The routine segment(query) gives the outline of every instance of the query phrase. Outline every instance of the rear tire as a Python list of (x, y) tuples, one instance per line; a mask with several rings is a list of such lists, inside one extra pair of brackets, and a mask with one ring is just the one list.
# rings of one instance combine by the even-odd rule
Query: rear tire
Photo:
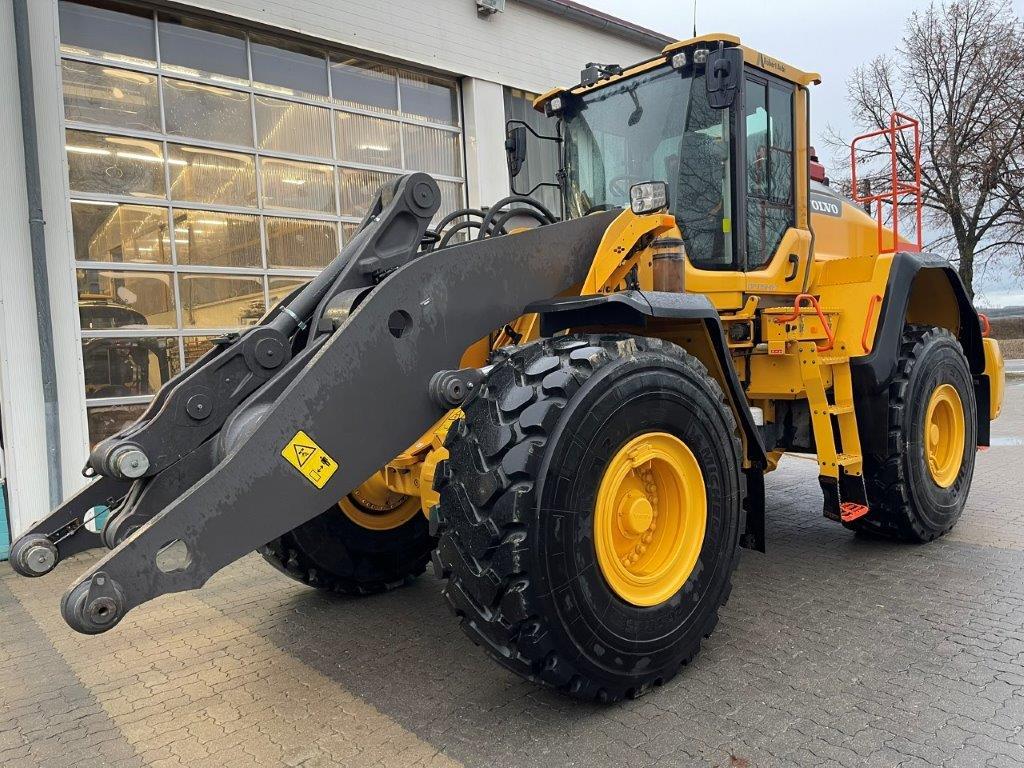
[[(947, 329), (910, 325), (904, 330), (896, 376), (889, 388), (888, 435), (886, 454), (865, 456), (865, 471), (870, 513), (848, 526), (856, 530), (917, 543), (928, 542), (948, 532), (958, 521), (965, 505), (973, 476), (977, 439), (977, 409), (969, 364), (958, 341)], [(962, 434), (957, 430), (955, 455), (946, 455), (945, 467), (930, 465), (927, 424), (930, 404), (938, 391), (954, 392), (952, 399), (962, 418)]]
[(423, 573), (435, 543), (429, 532), (426, 517), (418, 512), (400, 526), (385, 530), (374, 530), (355, 523), (337, 504), (320, 515), (260, 548), (260, 552), (269, 563), (286, 575), (309, 586), (348, 595), (365, 595), (383, 592), (402, 586)]
[[(663, 340), (623, 336), (565, 336), (500, 351), (485, 386), (464, 405), (465, 419), (453, 425), (446, 442), (450, 457), (440, 465), (434, 484), (441, 498), (431, 517), (440, 536), (434, 570), (448, 581), (444, 593), (468, 635), (497, 661), (518, 674), (579, 698), (612, 701), (637, 696), (666, 681), (692, 660), (717, 623), (719, 607), (727, 600), (738, 555), (742, 480), (736, 424), (719, 387), (695, 358)], [(618, 455), (640, 435), (669, 435), (685, 445), (698, 465), (705, 489), (698, 497), (706, 506), (705, 524), (692, 570), (675, 571), (673, 577), (685, 581), (660, 604), (631, 603), (605, 574), (594, 526), (603, 482)]]

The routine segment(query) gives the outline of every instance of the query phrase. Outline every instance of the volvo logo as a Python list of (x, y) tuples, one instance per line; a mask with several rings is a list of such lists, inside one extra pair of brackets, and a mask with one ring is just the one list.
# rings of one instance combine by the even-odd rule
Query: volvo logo
[(757, 67), (774, 70), (781, 73), (785, 73), (787, 69), (786, 65), (780, 61), (765, 55), (762, 53), (758, 53)]
[(835, 217), (841, 217), (841, 206), (838, 202), (818, 197), (812, 197), (810, 201), (811, 208), (813, 212)]

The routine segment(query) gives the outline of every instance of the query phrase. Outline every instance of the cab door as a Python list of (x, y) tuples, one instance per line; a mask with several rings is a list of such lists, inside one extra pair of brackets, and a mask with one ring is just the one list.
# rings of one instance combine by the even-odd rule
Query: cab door
[(741, 95), (734, 105), (728, 122), (732, 180), (724, 200), (731, 212), (723, 222), (731, 252), (712, 260), (695, 251), (689, 254), (686, 276), (687, 290), (706, 294), (721, 311), (740, 309), (749, 294), (793, 296), (803, 291), (809, 278), (812, 244), (807, 211), (808, 180), (807, 153), (807, 90), (748, 66)]
[(812, 239), (808, 224), (806, 199), (808, 184), (806, 113), (806, 90), (766, 74), (748, 71), (745, 84), (744, 131), (745, 178), (741, 197), (744, 208), (745, 293), (794, 295), (803, 292), (809, 276)]

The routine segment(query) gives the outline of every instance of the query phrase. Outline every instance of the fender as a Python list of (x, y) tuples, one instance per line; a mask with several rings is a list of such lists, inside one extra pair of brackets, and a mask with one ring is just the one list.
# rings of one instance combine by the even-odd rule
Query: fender
[[(984, 373), (985, 362), (980, 319), (959, 275), (946, 260), (934, 254), (901, 252), (894, 254), (871, 353), (852, 359), (851, 364), (858, 424), (888, 424), (889, 388), (896, 374), (900, 350), (900, 341), (910, 308), (915, 279), (922, 273), (929, 272), (943, 276), (952, 291), (958, 310), (958, 327), (954, 330), (966, 356), (974, 380), (978, 414), (978, 445), (989, 444), (989, 382)], [(862, 429), (861, 438), (864, 452), (884, 453), (887, 429)]]
[(722, 325), (717, 311), (708, 298), (701, 294), (630, 290), (609, 294), (573, 297), (561, 297), (533, 303), (526, 308), (526, 313), (537, 313), (541, 318), (541, 335), (548, 336), (562, 330), (587, 326), (636, 326), (643, 329), (653, 319), (698, 321), (702, 323), (718, 369), (710, 371), (721, 383), (743, 433), (747, 460), (752, 464), (766, 466), (767, 462), (761, 436), (753, 421), (746, 396), (740, 384), (730, 357)]

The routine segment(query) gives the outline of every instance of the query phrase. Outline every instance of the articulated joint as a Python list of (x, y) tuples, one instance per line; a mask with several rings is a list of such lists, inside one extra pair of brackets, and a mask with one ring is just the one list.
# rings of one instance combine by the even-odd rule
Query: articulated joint
[(445, 370), (439, 371), (432, 376), (428, 386), (428, 391), (432, 401), (442, 409), (449, 410), (460, 407), (472, 393), (478, 389), (485, 379), (485, 373), (479, 368), (467, 368), (458, 370)]

